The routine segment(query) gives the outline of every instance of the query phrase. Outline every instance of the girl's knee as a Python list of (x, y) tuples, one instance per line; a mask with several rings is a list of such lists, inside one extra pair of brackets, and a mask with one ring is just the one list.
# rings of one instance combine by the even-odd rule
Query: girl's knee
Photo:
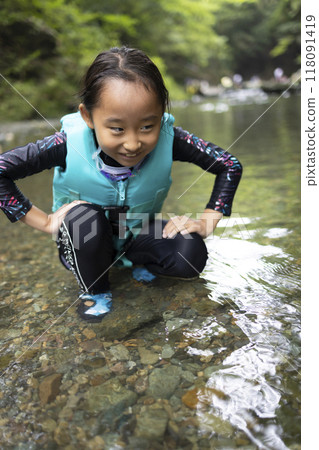
[(88, 245), (91, 247), (97, 245), (101, 239), (105, 239), (105, 236), (112, 236), (112, 228), (110, 222), (106, 217), (103, 209), (96, 205), (88, 204), (80, 204), (73, 207), (67, 214), (64, 220), (65, 227), (67, 227), (74, 245), (78, 249)]
[(199, 275), (203, 270), (206, 264), (208, 256), (207, 248), (203, 239), (196, 233), (191, 233), (187, 239), (180, 235), (179, 242), (176, 249), (176, 259), (175, 266), (176, 276), (186, 278), (192, 278)]

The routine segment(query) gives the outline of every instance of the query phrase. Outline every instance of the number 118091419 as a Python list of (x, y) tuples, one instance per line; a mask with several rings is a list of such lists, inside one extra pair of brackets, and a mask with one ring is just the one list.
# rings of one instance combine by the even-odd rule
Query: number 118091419
[(315, 81), (315, 49), (316, 51), (315, 44), (315, 16), (311, 15), (307, 15), (306, 18), (307, 23), (305, 24), (306, 30), (306, 37), (305, 41), (306, 45), (306, 50), (305, 54), (306, 62), (306, 68), (305, 72), (307, 76), (304, 81)]

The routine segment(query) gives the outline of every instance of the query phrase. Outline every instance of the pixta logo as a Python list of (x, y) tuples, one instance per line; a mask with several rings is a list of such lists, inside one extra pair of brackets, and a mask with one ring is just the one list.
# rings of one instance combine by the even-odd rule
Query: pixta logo
[(69, 230), (70, 238), (72, 242), (74, 249), (78, 250), (85, 244), (97, 235), (98, 229), (98, 211), (90, 209), (83, 205), (79, 205), (79, 206), (69, 211), (64, 220), (66, 226), (65, 228)]

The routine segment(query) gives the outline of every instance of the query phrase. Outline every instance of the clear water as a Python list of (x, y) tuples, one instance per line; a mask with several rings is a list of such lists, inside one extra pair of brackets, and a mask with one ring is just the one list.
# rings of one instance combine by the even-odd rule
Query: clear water
[[(111, 278), (114, 288), (114, 311), (103, 321), (103, 325), (85, 324), (78, 319), (73, 305), (77, 295), (77, 285), (57, 261), (55, 245), (50, 238), (20, 224), (11, 225), (4, 216), (0, 215), (0, 271), (1, 345), (0, 440), (2, 448), (143, 448), (293, 449), (300, 449), (300, 190), (299, 182), (300, 98), (296, 96), (280, 99), (266, 112), (276, 98), (240, 95), (236, 98), (217, 100), (173, 108), (176, 124), (231, 151), (244, 165), (244, 174), (235, 199), (232, 217), (223, 219), (212, 237), (208, 237), (209, 261), (199, 281), (188, 283), (160, 279), (146, 286), (133, 280), (129, 271), (112, 271)], [(214, 177), (191, 164), (174, 163), (173, 185), (165, 205), (166, 213), (201, 213), (209, 197)], [(19, 186), (38, 207), (50, 211), (52, 172), (46, 172), (19, 182)], [(25, 123), (17, 133), (13, 127), (1, 128), (3, 135), (14, 130), (14, 140), (3, 144), (3, 150), (48, 134)], [(44, 382), (52, 375), (61, 375), (53, 399), (45, 400), (42, 393)], [(261, 116), (259, 120), (243, 134)]]

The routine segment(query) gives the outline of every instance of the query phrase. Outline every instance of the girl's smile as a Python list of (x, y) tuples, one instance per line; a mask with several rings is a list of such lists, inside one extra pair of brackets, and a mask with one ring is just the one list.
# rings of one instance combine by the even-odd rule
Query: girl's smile
[(79, 107), (82, 117), (90, 128), (95, 130), (96, 137), (99, 145), (102, 151), (122, 165), (127, 166), (134, 166), (155, 148), (160, 134), (161, 122), (163, 111), (157, 95), (153, 90), (149, 90), (140, 82), (131, 82), (120, 79), (111, 79), (105, 85), (101, 93), (99, 101), (97, 105), (90, 114), (82, 103)]

